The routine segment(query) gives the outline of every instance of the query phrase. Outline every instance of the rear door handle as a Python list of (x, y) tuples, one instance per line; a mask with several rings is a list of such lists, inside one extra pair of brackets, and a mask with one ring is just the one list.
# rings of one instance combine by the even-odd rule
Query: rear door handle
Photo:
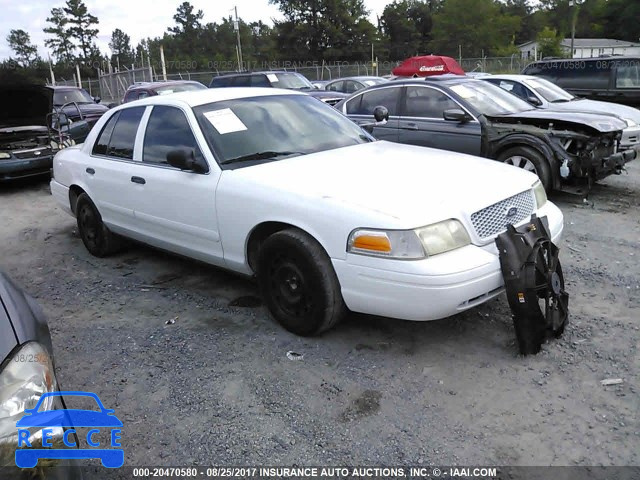
[(88, 167), (87, 169), (86, 167), (86, 173), (91, 174), (89, 175), (93, 175), (95, 174), (95, 170), (92, 168)]
[(418, 130), (418, 127), (416, 123), (407, 123), (401, 128), (408, 130)]
[(132, 176), (131, 178), (131, 182), (139, 184), (145, 184), (146, 182), (144, 178), (136, 176)]

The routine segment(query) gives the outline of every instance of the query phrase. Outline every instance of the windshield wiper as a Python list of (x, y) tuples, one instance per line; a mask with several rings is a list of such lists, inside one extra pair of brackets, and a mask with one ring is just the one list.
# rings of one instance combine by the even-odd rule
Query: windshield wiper
[(220, 162), (220, 165), (224, 165), (246, 161), (254, 160), (258, 160), (269, 159), (286, 156), (297, 155), (303, 155), (305, 152), (291, 151), (265, 151), (263, 152), (257, 152), (233, 158)]

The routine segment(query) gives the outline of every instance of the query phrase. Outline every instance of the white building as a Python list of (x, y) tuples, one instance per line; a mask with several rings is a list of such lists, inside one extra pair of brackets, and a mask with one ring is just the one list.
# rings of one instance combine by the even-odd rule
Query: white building
[[(603, 55), (636, 55), (640, 56), (640, 43), (609, 39), (596, 38), (590, 39), (578, 38), (574, 39), (574, 47), (573, 55), (571, 55), (571, 38), (566, 38), (560, 43), (566, 57), (583, 58), (597, 57)], [(538, 41), (529, 41), (518, 46), (522, 59), (540, 59)]]

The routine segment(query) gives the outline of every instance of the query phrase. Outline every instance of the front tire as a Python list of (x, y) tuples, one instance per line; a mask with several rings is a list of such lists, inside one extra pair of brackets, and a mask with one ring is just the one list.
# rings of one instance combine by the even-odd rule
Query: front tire
[(77, 221), (78, 230), (84, 244), (88, 251), (93, 255), (97, 257), (105, 257), (118, 251), (122, 245), (121, 239), (109, 230), (104, 224), (98, 211), (95, 205), (86, 193), (82, 193), (78, 198), (75, 209)]
[(260, 251), (257, 268), (259, 285), (266, 304), (273, 317), (285, 328), (291, 332), (303, 336), (316, 335), (331, 328), (346, 315), (347, 310), (342, 297), (339, 282), (328, 255), (316, 240), (304, 232), (292, 228), (275, 233), (266, 239)]
[(546, 191), (549, 192), (553, 189), (552, 177), (548, 161), (536, 150), (530, 147), (522, 146), (518, 146), (507, 149), (498, 156), (498, 160), (504, 163), (521, 168), (536, 174), (542, 183)]

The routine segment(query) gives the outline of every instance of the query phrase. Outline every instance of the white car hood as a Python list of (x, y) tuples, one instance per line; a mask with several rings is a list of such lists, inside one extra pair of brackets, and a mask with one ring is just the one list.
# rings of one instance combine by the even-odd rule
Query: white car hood
[(572, 111), (579, 111), (601, 113), (614, 114), (623, 119), (629, 119), (640, 125), (640, 110), (629, 106), (608, 102), (586, 99), (577, 99), (572, 101), (566, 102), (550, 103), (549, 106), (555, 109), (560, 109)]
[[(530, 188), (537, 179), (535, 175), (515, 167), (505, 165), (496, 161), (442, 150), (379, 141), (285, 159), (254, 166), (224, 171), (223, 176), (229, 176), (238, 181), (237, 185), (294, 193), (313, 202), (324, 201), (336, 203), (362, 211), (376, 212), (378, 218), (391, 228), (414, 228), (449, 218), (467, 218), (471, 213)], [(292, 199), (289, 194), (283, 198)]]

